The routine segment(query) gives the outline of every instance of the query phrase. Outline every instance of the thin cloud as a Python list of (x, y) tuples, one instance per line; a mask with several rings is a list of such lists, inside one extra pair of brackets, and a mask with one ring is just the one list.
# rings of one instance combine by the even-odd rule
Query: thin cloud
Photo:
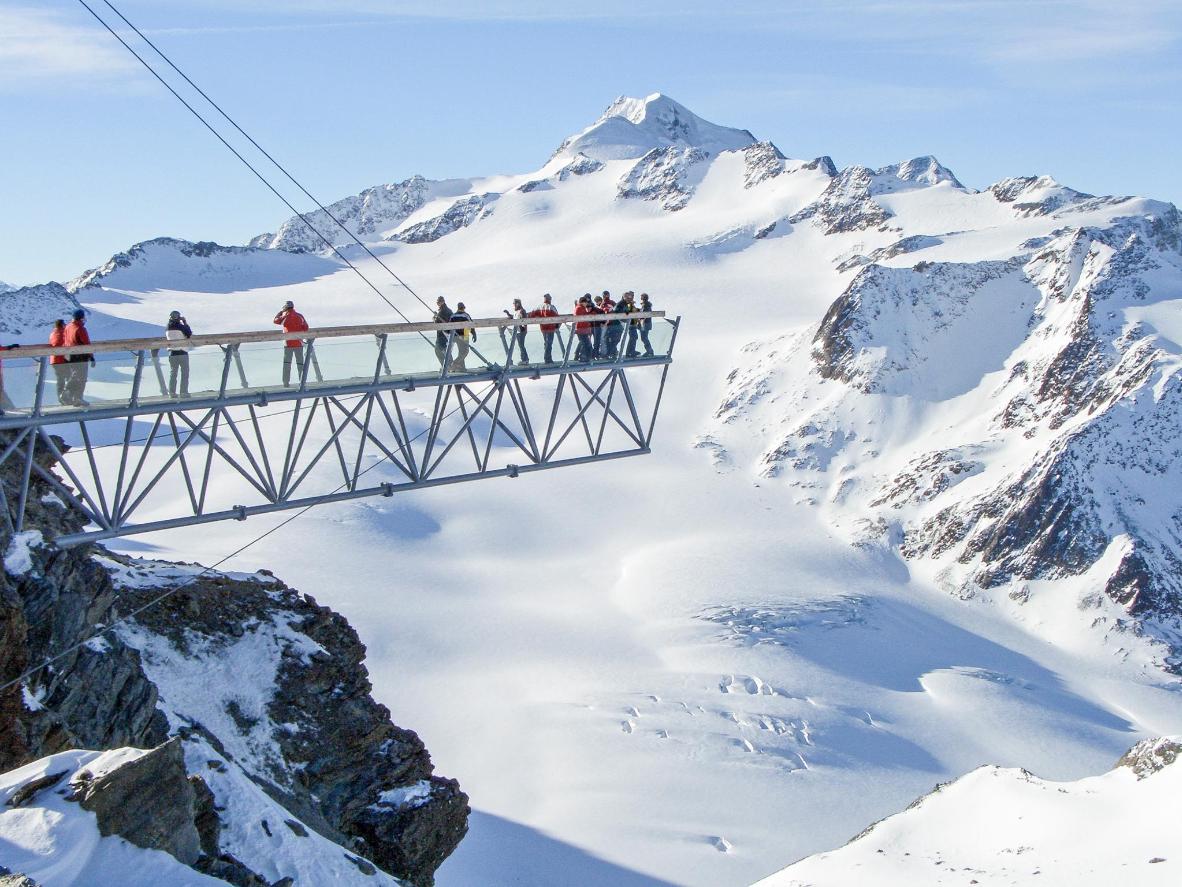
[(11, 89), (42, 81), (74, 80), (80, 78), (111, 80), (128, 77), (135, 72), (134, 61), (112, 42), (110, 36), (97, 28), (82, 26), (57, 13), (22, 7), (0, 7), (0, 83)]

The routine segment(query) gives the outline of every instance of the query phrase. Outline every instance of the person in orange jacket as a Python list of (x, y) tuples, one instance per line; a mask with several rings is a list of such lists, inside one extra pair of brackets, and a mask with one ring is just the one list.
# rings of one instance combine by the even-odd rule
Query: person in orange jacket
[[(52, 355), (49, 361), (55, 375), (57, 401), (63, 405), (67, 404), (66, 392), (69, 375), (69, 365), (67, 359), (64, 355)], [(49, 336), (48, 344), (52, 347), (64, 347), (66, 334), (64, 321), (60, 318), (55, 320)]]
[[(290, 387), (291, 365), (294, 358), (300, 380), (304, 379), (304, 340), (296, 338), (290, 338), (285, 341), (282, 375), (282, 380), (285, 387)], [(293, 301), (288, 300), (277, 314), (273, 320), (273, 324), (280, 325), (286, 333), (294, 333), (307, 331), (309, 326), (304, 316), (295, 310)]]
[[(83, 396), (88, 379), (89, 367), (95, 365), (95, 357), (87, 352), (68, 356), (68, 369), (65, 390), (66, 404), (73, 406), (90, 406)], [(77, 347), (91, 344), (88, 332), (85, 327), (85, 311), (80, 308), (73, 312), (71, 322), (65, 326), (64, 347)]]
[[(553, 363), (552, 350), (553, 343), (558, 326), (557, 324), (543, 324), (538, 325), (543, 338), (544, 352), (544, 363)], [(529, 313), (529, 317), (550, 317), (559, 315), (557, 308), (552, 304), (551, 295), (547, 292), (543, 297), (543, 304)]]
[[(575, 356), (575, 362), (589, 362), (593, 355), (593, 322), (579, 321), (574, 325), (574, 331), (579, 341)], [(574, 313), (580, 316), (599, 314), (594, 305), (591, 295), (587, 293), (577, 301)]]

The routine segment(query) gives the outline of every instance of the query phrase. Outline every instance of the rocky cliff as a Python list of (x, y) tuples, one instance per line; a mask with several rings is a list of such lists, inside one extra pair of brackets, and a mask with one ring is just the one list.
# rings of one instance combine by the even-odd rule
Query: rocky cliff
[[(434, 872), (466, 832), (467, 798), (455, 781), (436, 776), (426, 749), (414, 733), (391, 724), (388, 710), (371, 698), (363, 645), (345, 619), (267, 573), (234, 576), (185, 565), (130, 559), (91, 545), (61, 550), (51, 541), (61, 533), (79, 530), (78, 521), (47, 489), (33, 489), (27, 529), (18, 536), (0, 528), (0, 545), (7, 554), (0, 582), (0, 683), (14, 681), (39, 662), (53, 663), (0, 693), (0, 770), (11, 770), (75, 750), (176, 748), (157, 760), (160, 773), (182, 766), (188, 778), (158, 784), (195, 785), (191, 792), (160, 790), (201, 839), (199, 851), (171, 854), (195, 869), (237, 884), (269, 884), (316, 870), (324, 877), (369, 877), (379, 869), (414, 885), (431, 885)], [(143, 777), (126, 776), (113, 788), (130, 803), (148, 805)], [(183, 589), (161, 600), (162, 592), (183, 583)], [(88, 789), (90, 796), (102, 795), (97, 782)], [(277, 827), (287, 842), (275, 847)]]

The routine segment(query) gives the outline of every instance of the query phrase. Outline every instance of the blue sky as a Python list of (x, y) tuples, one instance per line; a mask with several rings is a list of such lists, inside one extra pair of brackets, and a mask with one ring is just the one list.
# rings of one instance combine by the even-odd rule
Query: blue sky
[[(520, 0), (382, 2), (359, 0), (125, 0), (117, 5), (325, 202), (417, 173), (436, 178), (527, 171), (539, 167), (564, 137), (591, 123), (615, 96), (665, 92), (712, 122), (746, 128), (797, 158), (829, 153), (839, 165), (880, 165), (920, 154), (934, 154), (968, 185), (979, 188), (1008, 175), (1049, 173), (1072, 187), (1095, 193), (1142, 194), (1182, 203), (1182, 173), (1176, 153), (1182, 138), (1182, 5), (1173, 0), (1127, 0), (1121, 3), (990, 0), (892, 2), (888, 0), (676, 2)], [(102, 30), (76, 0), (0, 2), (0, 280), (21, 284), (70, 278), (139, 240), (164, 235), (238, 243), (279, 223), (290, 214)]]

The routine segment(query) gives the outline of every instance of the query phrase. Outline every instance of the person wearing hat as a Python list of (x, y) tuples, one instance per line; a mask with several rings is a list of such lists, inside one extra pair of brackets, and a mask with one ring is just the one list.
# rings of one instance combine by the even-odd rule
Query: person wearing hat
[[(177, 388), (178, 374), (180, 378), (180, 398), (189, 398), (189, 355), (187, 349), (178, 345), (169, 349), (169, 396), (175, 399), (178, 395)], [(172, 342), (180, 342), (191, 338), (192, 331), (187, 321), (176, 309), (170, 312), (166, 328), (166, 339)]]
[[(290, 387), (291, 365), (294, 358), (300, 381), (304, 379), (304, 340), (297, 338), (290, 338), (285, 341), (282, 375), (282, 380), (285, 387)], [(293, 301), (288, 300), (272, 322), (282, 327), (284, 331), (290, 334), (307, 331), (309, 326), (304, 316), (295, 310)]]
[[(591, 361), (593, 354), (593, 322), (578, 321), (573, 328), (579, 343), (576, 350), (574, 361), (583, 363)], [(574, 314), (579, 316), (590, 315), (600, 313), (596, 310), (591, 294), (586, 292), (576, 303)]]
[[(538, 325), (543, 338), (544, 356), (544, 363), (553, 363), (552, 350), (553, 343), (558, 326), (557, 324), (543, 324)], [(558, 316), (559, 312), (552, 302), (551, 294), (547, 293), (543, 295), (543, 303), (537, 308), (530, 312), (529, 317), (547, 317)]]
[[(650, 357), (654, 355), (654, 350), (649, 338), (649, 334), (653, 327), (652, 318), (643, 318), (639, 323), (639, 336), (644, 348), (643, 356)], [(653, 307), (647, 293), (641, 293), (640, 298), (639, 311), (648, 313), (653, 311)]]
[[(474, 342), (476, 338), (476, 328), (465, 327), (455, 331), (454, 343), (456, 350), (456, 355), (449, 368), (449, 372), (460, 371), (466, 371), (465, 361), (470, 349), (470, 340)], [(452, 322), (471, 322), (472, 318), (467, 312), (464, 302), (457, 302), (456, 310), (451, 316)]]
[[(68, 405), (67, 390), (70, 369), (67, 358), (63, 355), (52, 355), (49, 361), (51, 367), (55, 375), (57, 401), (63, 405)], [(65, 347), (65, 322), (59, 318), (54, 320), (48, 343), (52, 347)]]
[[(615, 321), (606, 323), (603, 346), (603, 357), (610, 360), (615, 360), (618, 356), (619, 345), (623, 334), (623, 323)], [(612, 300), (608, 291), (603, 292), (603, 310), (605, 314), (613, 314), (621, 310), (619, 304)]]
[[(442, 369), (447, 359), (448, 342), (451, 335), (448, 331), (440, 330), (436, 332), (435, 353)], [(443, 296), (438, 296), (436, 302), (437, 308), (432, 321), (438, 323), (447, 323), (451, 321), (453, 313)]]
[[(68, 356), (69, 368), (65, 394), (67, 404), (74, 406), (89, 406), (89, 402), (83, 398), (88, 379), (89, 367), (95, 365), (94, 355), (90, 353), (80, 353)], [(91, 344), (88, 332), (85, 327), (85, 311), (79, 307), (72, 314), (72, 321), (65, 326), (64, 347), (77, 347)]]

